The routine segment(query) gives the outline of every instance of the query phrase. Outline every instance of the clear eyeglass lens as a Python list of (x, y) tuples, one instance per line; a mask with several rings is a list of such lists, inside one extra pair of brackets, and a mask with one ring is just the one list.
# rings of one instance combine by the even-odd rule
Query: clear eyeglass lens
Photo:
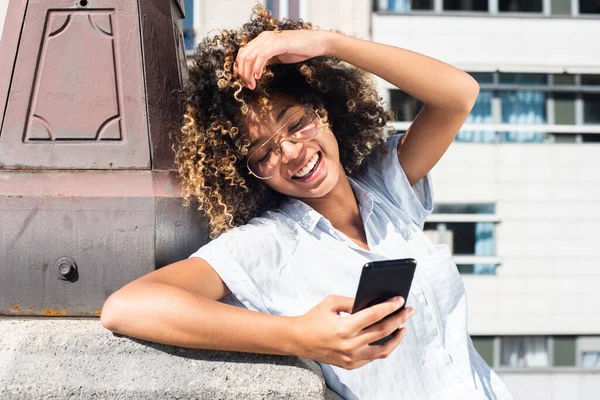
[[(315, 110), (305, 109), (294, 114), (281, 129), (283, 136), (292, 141), (306, 141), (312, 139), (318, 134), (320, 120)], [(253, 174), (261, 178), (267, 178), (273, 176), (280, 164), (281, 154), (279, 146), (275, 140), (270, 140), (254, 152), (248, 160), (248, 165)]]

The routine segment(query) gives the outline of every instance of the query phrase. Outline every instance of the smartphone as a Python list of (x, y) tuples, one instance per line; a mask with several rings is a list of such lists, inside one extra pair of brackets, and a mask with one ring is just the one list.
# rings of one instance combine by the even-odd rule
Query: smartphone
[[(412, 258), (405, 258), (403, 259), (398, 259), (368, 262), (363, 267), (352, 311), (352, 314), (396, 296), (402, 296), (406, 303), (416, 268), (416, 260)], [(389, 341), (392, 337), (399, 329), (398, 329), (390, 335), (369, 344), (371, 345), (381, 345)], [(400, 309), (385, 317), (385, 319), (395, 315), (405, 308), (405, 303)]]

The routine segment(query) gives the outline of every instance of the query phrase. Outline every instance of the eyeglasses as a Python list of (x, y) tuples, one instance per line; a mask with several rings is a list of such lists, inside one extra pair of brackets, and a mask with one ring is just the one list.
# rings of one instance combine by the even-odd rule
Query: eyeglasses
[(322, 122), (320, 117), (313, 109), (305, 108), (301, 108), (294, 113), (268, 140), (250, 154), (247, 160), (247, 167), (251, 174), (255, 175), (258, 179), (269, 179), (275, 175), (281, 163), (281, 148), (277, 140), (272, 140), (278, 135), (282, 135), (284, 139), (294, 143), (307, 141), (313, 139), (320, 131)]

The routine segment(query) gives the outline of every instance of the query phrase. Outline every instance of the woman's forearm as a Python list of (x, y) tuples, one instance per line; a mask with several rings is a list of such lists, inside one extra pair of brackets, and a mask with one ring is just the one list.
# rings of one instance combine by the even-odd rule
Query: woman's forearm
[(189, 348), (195, 348), (249, 352), (268, 354), (291, 355), (296, 352), (292, 335), (292, 318), (265, 314), (225, 304), (196, 295), (178, 287), (158, 282), (136, 282), (124, 288), (107, 300), (102, 311), (101, 323), (108, 329), (120, 334), (154, 342)]
[(391, 83), (412, 96), (430, 105), (446, 108), (466, 108), (470, 110), (477, 96), (479, 89), (477, 82), (468, 74), (448, 64), (424, 55), (404, 49), (363, 40), (328, 31), (322, 31), (327, 40), (326, 55), (331, 55), (374, 74)]

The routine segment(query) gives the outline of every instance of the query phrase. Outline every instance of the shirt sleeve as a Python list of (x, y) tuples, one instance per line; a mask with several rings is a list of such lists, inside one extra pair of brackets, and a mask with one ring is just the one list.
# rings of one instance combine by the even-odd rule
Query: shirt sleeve
[(384, 152), (377, 148), (364, 160), (363, 167), (356, 177), (364, 184), (408, 215), (414, 223), (422, 229), (426, 217), (432, 212), (434, 205), (432, 181), (429, 173), (411, 187), (407, 177), (398, 160), (397, 144), (404, 134), (391, 135), (384, 144)]
[(232, 229), (203, 246), (189, 257), (203, 258), (216, 272), (231, 291), (233, 296), (239, 302), (224, 301), (227, 303), (237, 305), (241, 304), (251, 310), (267, 313), (273, 313), (274, 306), (271, 302), (268, 292), (275, 272), (286, 262), (287, 247), (278, 237), (274, 224), (262, 222), (256, 218), (246, 225)]

